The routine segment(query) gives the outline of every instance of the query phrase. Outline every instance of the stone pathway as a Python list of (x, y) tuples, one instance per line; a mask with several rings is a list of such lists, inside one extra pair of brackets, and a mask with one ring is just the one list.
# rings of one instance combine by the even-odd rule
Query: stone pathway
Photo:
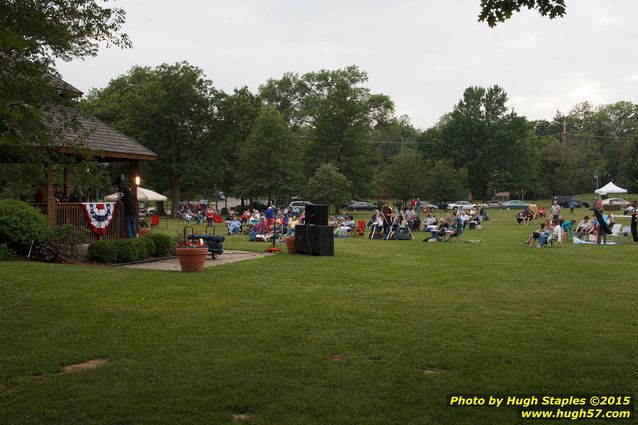
[[(214, 260), (208, 255), (206, 260), (205, 267), (210, 267), (246, 260), (260, 258), (272, 255), (272, 254), (241, 251), (224, 251), (224, 254), (220, 255)], [(137, 264), (133, 264), (122, 266), (128, 268), (148, 269), (155, 270), (174, 270), (178, 271), (181, 270), (178, 258), (173, 258), (162, 260)]]

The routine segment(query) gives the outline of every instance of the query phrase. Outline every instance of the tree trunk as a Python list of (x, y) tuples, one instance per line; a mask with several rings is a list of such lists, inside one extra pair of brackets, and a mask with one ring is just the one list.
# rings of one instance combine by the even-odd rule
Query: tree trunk
[(157, 210), (157, 214), (162, 216), (166, 216), (167, 215), (166, 212), (164, 201), (158, 201), (156, 202)]
[(180, 181), (179, 177), (175, 177), (175, 180), (173, 181), (171, 199), (172, 203), (171, 214), (172, 217), (177, 218), (179, 209), (181, 181)]

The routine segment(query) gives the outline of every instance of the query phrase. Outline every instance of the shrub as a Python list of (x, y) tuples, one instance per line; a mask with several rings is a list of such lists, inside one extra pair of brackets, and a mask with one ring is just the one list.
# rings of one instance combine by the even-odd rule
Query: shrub
[(154, 255), (160, 257), (164, 257), (172, 254), (176, 243), (174, 239), (169, 235), (158, 233), (152, 233), (144, 238), (153, 240), (155, 246), (155, 250)]
[(150, 255), (148, 251), (147, 244), (144, 240), (143, 238), (137, 238), (135, 239), (131, 239), (131, 243), (136, 247), (136, 251), (137, 251), (135, 259), (134, 259), (130, 261), (136, 261), (143, 260), (149, 257)]
[(122, 239), (115, 242), (117, 249), (117, 257), (116, 261), (119, 263), (130, 262), (137, 260), (139, 251), (137, 245), (133, 243), (133, 239)]
[(31, 258), (42, 261), (61, 263), (69, 262), (74, 256), (70, 246), (50, 241), (46, 241), (36, 246), (31, 254)]
[(18, 252), (26, 253), (28, 250), (32, 241), (39, 243), (45, 240), (49, 235), (47, 218), (33, 207), (23, 202), (14, 200), (0, 200), (0, 244), (6, 244), (9, 248)]
[(153, 256), (155, 256), (156, 251), (156, 247), (155, 243), (153, 239), (148, 237), (145, 237), (138, 239), (143, 242), (146, 248), (147, 255), (146, 256), (147, 258)]
[(89, 258), (102, 262), (107, 263), (116, 262), (118, 258), (118, 248), (116, 244), (117, 241), (105, 240), (102, 240), (91, 243), (88, 248), (88, 252)]
[(16, 255), (16, 254), (12, 249), (8, 248), (7, 244), (2, 243), (4, 244), (0, 244), (0, 261), (9, 261), (15, 259)]
[(68, 224), (67, 225), (56, 227), (50, 240), (55, 243), (64, 245), (68, 247), (72, 256), (77, 257), (79, 250), (79, 245), (86, 243), (89, 234), (89, 230), (85, 228), (81, 228)]

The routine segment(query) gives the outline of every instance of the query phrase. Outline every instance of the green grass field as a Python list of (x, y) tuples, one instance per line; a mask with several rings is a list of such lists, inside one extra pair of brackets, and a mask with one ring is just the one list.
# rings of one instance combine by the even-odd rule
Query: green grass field
[[(636, 257), (638, 246), (626, 238), (623, 246), (566, 246), (537, 249), (522, 245), (533, 228), (515, 225), (512, 211), (489, 211), (492, 218), (481, 231), (467, 231), (464, 237), (481, 243), (423, 243), (423, 232), (413, 241), (373, 241), (361, 238), (335, 240), (335, 257), (314, 257), (285, 254), (206, 269), (202, 274), (124, 269), (119, 267), (54, 265), (19, 261), (0, 264), (0, 423), (8, 424), (292, 424), (520, 424), (515, 408), (446, 407), (446, 396), (456, 393), (543, 394), (623, 393), (638, 394), (638, 302)], [(80, 373), (62, 374), (62, 367), (92, 359), (106, 359), (105, 366)], [(226, 238), (225, 249), (264, 250), (267, 245), (247, 242), (247, 236)], [(162, 222), (157, 230), (177, 234), (182, 224)], [(577, 423), (628, 423), (581, 420)], [(577, 210), (574, 219), (590, 211)]]

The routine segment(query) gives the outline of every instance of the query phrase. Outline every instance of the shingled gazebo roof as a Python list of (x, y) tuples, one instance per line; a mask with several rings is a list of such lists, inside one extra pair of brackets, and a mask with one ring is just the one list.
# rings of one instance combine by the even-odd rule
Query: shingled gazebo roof
[[(50, 118), (46, 125), (59, 134), (60, 138), (54, 145), (55, 150), (64, 153), (71, 153), (79, 148), (84, 150), (98, 161), (103, 162), (110, 162), (130, 160), (155, 160), (158, 156), (152, 151), (126, 135), (98, 120), (87, 116), (74, 107), (62, 106), (57, 106), (50, 110), (48, 114)], [(73, 126), (66, 124), (70, 120), (77, 124)]]

